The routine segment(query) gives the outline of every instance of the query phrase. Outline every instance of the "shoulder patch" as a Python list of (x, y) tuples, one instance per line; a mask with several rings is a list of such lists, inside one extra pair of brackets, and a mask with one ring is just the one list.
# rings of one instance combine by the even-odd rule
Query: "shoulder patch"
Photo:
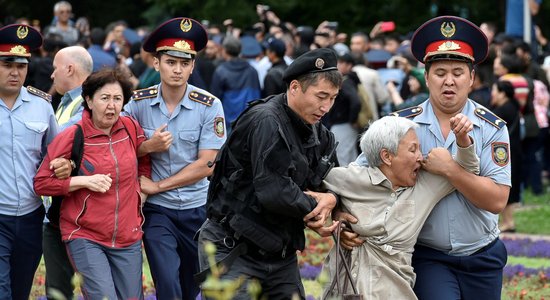
[(506, 124), (506, 122), (502, 119), (490, 111), (486, 109), (480, 108), (479, 107), (475, 109), (475, 115), (491, 124), (493, 126), (499, 129), (503, 128)]
[(27, 91), (32, 94), (39, 97), (44, 99), (49, 102), (53, 101), (52, 100), (52, 96), (49, 94), (43, 91), (38, 89), (31, 86), (27, 86)]
[(423, 111), (422, 107), (418, 106), (414, 106), (408, 108), (391, 113), (390, 115), (395, 116), (409, 118), (411, 118), (418, 115), (422, 113)]
[(216, 98), (216, 97), (208, 95), (195, 91), (191, 91), (189, 94), (189, 99), (195, 102), (197, 102), (207, 106), (212, 106), (212, 104)]
[(136, 101), (144, 99), (152, 98), (157, 96), (158, 92), (157, 86), (147, 88), (134, 91), (132, 96), (131, 99), (132, 100)]
[(509, 163), (510, 159), (509, 150), (509, 145), (508, 143), (498, 142), (494, 142), (491, 144), (492, 150), (491, 148), (492, 158), (494, 163), (501, 167), (505, 166)]

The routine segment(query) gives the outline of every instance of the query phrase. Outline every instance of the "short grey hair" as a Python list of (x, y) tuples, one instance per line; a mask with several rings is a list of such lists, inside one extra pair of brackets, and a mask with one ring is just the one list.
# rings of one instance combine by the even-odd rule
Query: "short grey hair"
[(373, 122), (362, 136), (360, 142), (360, 148), (365, 155), (369, 166), (374, 167), (378, 167), (383, 163), (379, 153), (384, 149), (386, 149), (392, 154), (396, 154), (400, 142), (409, 130), (418, 128), (418, 124), (404, 117), (387, 116)]
[(54, 13), (58, 11), (63, 7), (67, 7), (68, 8), (72, 11), (72, 5), (67, 1), (60, 1), (55, 4), (53, 9)]

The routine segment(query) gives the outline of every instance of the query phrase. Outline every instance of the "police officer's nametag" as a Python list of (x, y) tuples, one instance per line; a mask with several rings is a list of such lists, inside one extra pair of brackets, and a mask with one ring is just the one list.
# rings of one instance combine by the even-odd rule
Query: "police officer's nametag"
[(52, 96), (49, 94), (43, 91), (38, 89), (31, 86), (27, 86), (27, 90), (29, 93), (39, 97), (49, 102), (53, 101), (52, 100)]
[(215, 134), (219, 137), (223, 137), (225, 132), (225, 125), (224, 118), (222, 117), (216, 117), (214, 120), (214, 130)]
[(195, 91), (193, 91), (189, 93), (189, 99), (195, 102), (197, 102), (207, 106), (212, 106), (212, 104), (216, 98), (213, 96), (208, 95)]
[(390, 115), (395, 116), (409, 118), (411, 118), (418, 115), (422, 113), (423, 111), (422, 107), (418, 106), (413, 106), (415, 107), (412, 107), (397, 111), (390, 114)]
[(508, 143), (500, 142), (494, 142), (491, 144), (492, 150), (492, 158), (494, 163), (500, 166), (506, 166), (509, 162), (509, 145)]
[(503, 128), (506, 124), (504, 120), (500, 118), (490, 111), (482, 108), (476, 108), (475, 111), (475, 115), (491, 124), (493, 126), (499, 129)]
[(152, 86), (154, 87), (151, 87), (134, 91), (132, 96), (131, 99), (132, 100), (136, 101), (144, 99), (153, 98), (157, 96), (158, 92), (158, 90), (156, 86)]

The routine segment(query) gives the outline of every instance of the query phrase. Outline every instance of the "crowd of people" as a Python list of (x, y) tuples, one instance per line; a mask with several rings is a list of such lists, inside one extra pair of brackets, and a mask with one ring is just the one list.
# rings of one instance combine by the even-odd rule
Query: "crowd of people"
[[(499, 232), (515, 232), (513, 213), (528, 188), (535, 196), (547, 193), (544, 182), (550, 178), (549, 100), (550, 47), (537, 24), (533, 24), (533, 44), (524, 43), (517, 24), (508, 24), (504, 33), (489, 21), (477, 25), (455, 16), (435, 17), (407, 35), (397, 34), (395, 22), (378, 22), (370, 32), (340, 33), (337, 22), (324, 21), (315, 28), (283, 21), (266, 5), (257, 5), (258, 22), (246, 28), (236, 28), (230, 18), (219, 26), (184, 17), (173, 18), (153, 28), (131, 28), (121, 20), (101, 29), (82, 16), (75, 20), (70, 2), (60, 1), (53, 6), (54, 20), (42, 30), (22, 18), (0, 28), (0, 135), (0, 150), (13, 164), (1, 164), (0, 221), (0, 298), (28, 299), (35, 271), (43, 254), (46, 270), (46, 293), (58, 292), (68, 299), (73, 297), (72, 277), (75, 271), (84, 276), (81, 288), (86, 299), (142, 299), (142, 244), (159, 299), (194, 299), (211, 268), (204, 247), (209, 241), (217, 246), (215, 259), (227, 268), (222, 277), (231, 280), (247, 275), (236, 299), (247, 299), (247, 286), (253, 278), (260, 281), (262, 294), (272, 299), (286, 299), (295, 293), (305, 298), (297, 266), (296, 250), (304, 250), (304, 226), (326, 236), (346, 225), (341, 244), (351, 251), (352, 273), (368, 275), (355, 279), (361, 293), (371, 298), (443, 299), (484, 297), (499, 300), (506, 251), (498, 238)], [(344, 276), (332, 251), (324, 265), (333, 278)], [(541, 1), (529, 0), (531, 15), (537, 15)], [(519, 1), (509, 0), (508, 11)], [(335, 294), (334, 284), (324, 294)]]

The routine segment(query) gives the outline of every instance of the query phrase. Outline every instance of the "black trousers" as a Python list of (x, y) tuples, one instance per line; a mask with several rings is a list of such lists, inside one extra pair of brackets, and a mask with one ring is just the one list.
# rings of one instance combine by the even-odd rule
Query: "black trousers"
[(51, 291), (55, 290), (62, 293), (66, 299), (72, 299), (74, 288), (71, 281), (74, 274), (74, 271), (67, 254), (65, 243), (62, 241), (60, 229), (53, 226), (49, 223), (45, 223), (43, 227), (43, 252), (46, 271), (46, 294), (50, 300), (54, 298), (49, 297)]
[[(267, 257), (263, 259), (257, 255), (251, 254), (244, 254), (235, 259), (233, 263), (225, 273), (221, 277), (221, 279), (234, 280), (244, 275), (245, 281), (237, 292), (233, 299), (249, 299), (251, 298), (246, 289), (252, 280), (258, 280), (262, 288), (262, 293), (259, 298), (266, 296), (269, 300), (286, 299), (291, 299), (293, 295), (297, 295), (301, 299), (305, 299), (305, 292), (302, 284), (298, 266), (296, 253), (292, 253), (281, 257)], [(201, 271), (206, 269), (210, 266), (208, 262), (208, 257), (204, 249), (205, 243), (209, 241), (215, 244), (216, 248), (216, 252), (215, 257), (216, 261), (220, 261), (231, 252), (233, 244), (227, 242), (226, 236), (226, 232), (220, 224), (207, 220), (200, 229), (199, 240), (199, 259)]]

